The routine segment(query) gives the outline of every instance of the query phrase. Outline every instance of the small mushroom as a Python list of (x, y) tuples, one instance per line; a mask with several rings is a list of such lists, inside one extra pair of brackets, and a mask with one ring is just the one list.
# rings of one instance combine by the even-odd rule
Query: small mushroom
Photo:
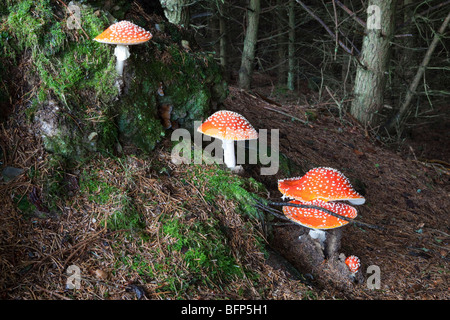
[(229, 168), (236, 168), (236, 163), (234, 147), (234, 141), (258, 139), (258, 133), (248, 121), (241, 115), (232, 111), (222, 110), (216, 112), (212, 115), (203, 123), (198, 127), (197, 131), (209, 136), (222, 140), (222, 146), (224, 153), (224, 159), (225, 165)]
[(144, 43), (152, 38), (152, 34), (143, 28), (125, 20), (113, 24), (102, 33), (95, 38), (94, 40), (101, 43), (116, 44), (115, 55), (117, 58), (116, 71), (121, 77), (123, 73), (124, 61), (129, 58), (130, 54), (128, 46)]
[(360, 263), (360, 259), (357, 257), (353, 255), (351, 255), (345, 259), (345, 263), (349, 268), (352, 274), (353, 274), (357, 273), (361, 264)]
[(304, 201), (320, 200), (327, 201), (331, 201), (346, 200), (355, 205), (360, 205), (365, 202), (365, 198), (355, 191), (347, 178), (336, 169), (323, 167), (320, 167), (309, 170), (303, 177), (290, 178), (278, 181), (278, 187), (280, 192), (286, 197)]

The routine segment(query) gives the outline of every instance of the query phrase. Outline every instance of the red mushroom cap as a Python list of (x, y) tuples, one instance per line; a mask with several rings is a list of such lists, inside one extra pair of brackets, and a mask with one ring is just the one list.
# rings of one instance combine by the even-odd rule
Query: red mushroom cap
[[(295, 222), (306, 227), (314, 229), (331, 229), (343, 226), (349, 223), (348, 221), (332, 216), (321, 210), (313, 208), (302, 208), (290, 206), (283, 206), (282, 210), (286, 217)], [(344, 203), (332, 202), (327, 202), (320, 200), (315, 200), (308, 202), (295, 200), (290, 202), (294, 204), (312, 205), (321, 207), (342, 216), (353, 219), (357, 216), (357, 212), (355, 208)]]
[(241, 115), (235, 112), (224, 110), (216, 112), (207, 119), (203, 124), (198, 127), (197, 131), (209, 136), (224, 140), (243, 140), (258, 139), (258, 133), (248, 121)]
[(346, 177), (336, 169), (321, 167), (319, 168), (315, 168), (307, 172), (303, 177), (291, 178), (278, 181), (278, 187), (281, 193), (286, 196), (298, 200), (308, 201), (317, 200), (330, 201), (347, 200), (353, 204), (362, 204), (365, 202), (365, 198), (355, 191)]
[(353, 255), (347, 257), (345, 261), (346, 264), (349, 268), (352, 273), (354, 273), (358, 272), (359, 268), (361, 264), (360, 263), (360, 259), (357, 257)]
[(136, 25), (128, 21), (120, 21), (112, 25), (94, 39), (96, 41), (102, 43), (106, 43), (120, 45), (133, 45), (142, 43), (147, 41), (152, 38), (152, 34), (148, 31), (143, 28)]

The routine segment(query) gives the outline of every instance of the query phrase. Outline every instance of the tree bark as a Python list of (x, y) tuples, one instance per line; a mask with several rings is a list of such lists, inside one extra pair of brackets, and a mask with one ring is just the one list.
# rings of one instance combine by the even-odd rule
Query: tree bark
[(289, 22), (289, 34), (288, 39), (289, 37), (288, 48), (288, 71), (287, 88), (292, 91), (294, 90), (295, 74), (295, 13), (294, 9), (295, 5), (295, 0), (289, 0), (288, 10)]
[(244, 41), (244, 46), (242, 55), (241, 60), (241, 65), (239, 71), (239, 87), (243, 89), (250, 89), (252, 73), (253, 73), (253, 61), (254, 61), (256, 45), (258, 33), (259, 18), (260, 10), (260, 0), (250, 0), (247, 12), (247, 28)]
[[(368, 6), (377, 6), (380, 20), (379, 25), (370, 23), (366, 23), (366, 35), (364, 36), (360, 61), (363, 66), (358, 65), (355, 81), (354, 90), (354, 99), (351, 106), (350, 113), (364, 125), (373, 127), (377, 125), (380, 120), (377, 115), (383, 106), (383, 101), (386, 79), (386, 73), (388, 69), (390, 58), (390, 42), (393, 36), (396, 0), (370, 0)], [(374, 19), (373, 15), (368, 19)]]
[(219, 53), (220, 63), (223, 67), (225, 74), (225, 78), (227, 81), (229, 77), (228, 66), (228, 49), (227, 51), (228, 43), (228, 35), (225, 14), (225, 3), (221, 5), (221, 9), (219, 13), (219, 30), (220, 34), (219, 47)]
[[(416, 53), (412, 48), (416, 48), (416, 37), (410, 36), (402, 39), (401, 43), (404, 48), (398, 49), (402, 51), (401, 52), (400, 60), (401, 74), (403, 81), (407, 80), (408, 82), (414, 76), (413, 69)], [(411, 20), (415, 13), (414, 0), (404, 0), (403, 5), (404, 8), (403, 23), (407, 25), (403, 33), (413, 35), (415, 32), (415, 24), (407, 24)]]
[(160, 0), (161, 5), (164, 10), (164, 13), (169, 22), (174, 24), (180, 26), (187, 28), (189, 27), (189, 22), (190, 18), (189, 7), (191, 0)]
[(286, 16), (286, 9), (284, 3), (283, 5), (284, 0), (277, 0), (276, 19), (276, 23), (279, 35), (277, 41), (277, 81), (278, 85), (285, 87), (286, 83), (287, 76), (286, 59), (286, 46), (287, 38), (284, 33), (285, 29), (285, 21), (284, 17)]

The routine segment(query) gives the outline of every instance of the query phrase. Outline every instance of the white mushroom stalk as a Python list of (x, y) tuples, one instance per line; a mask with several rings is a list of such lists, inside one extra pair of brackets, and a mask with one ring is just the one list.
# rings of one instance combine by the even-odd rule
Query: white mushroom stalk
[(327, 230), (335, 229), (344, 226), (357, 217), (357, 212), (355, 208), (347, 204), (336, 202), (327, 202), (320, 200), (306, 201), (294, 200), (284, 204), (282, 209), (285, 217), (294, 222), (305, 227), (309, 228), (309, 236), (313, 239), (318, 241), (323, 248), (326, 240), (327, 242)]
[(222, 145), (224, 156), (224, 163), (227, 167), (228, 168), (234, 168), (236, 165), (235, 151), (234, 146), (234, 142), (233, 140), (229, 140), (223, 139), (222, 141)]
[(312, 239), (316, 239), (321, 243), (319, 244), (323, 245), (326, 239), (326, 231), (318, 229), (310, 229), (309, 231), (309, 235)]
[(117, 73), (121, 76), (123, 75), (124, 63), (125, 60), (129, 58), (130, 54), (129, 47), (126, 45), (117, 45), (115, 49), (114, 53), (117, 59), (116, 68)]
[(221, 140), (224, 156), (224, 164), (231, 169), (236, 168), (236, 162), (234, 146), (234, 141), (257, 139), (258, 135), (257, 131), (252, 126), (243, 116), (233, 111), (221, 110), (212, 115), (203, 123), (198, 127), (197, 131), (209, 136), (214, 137)]

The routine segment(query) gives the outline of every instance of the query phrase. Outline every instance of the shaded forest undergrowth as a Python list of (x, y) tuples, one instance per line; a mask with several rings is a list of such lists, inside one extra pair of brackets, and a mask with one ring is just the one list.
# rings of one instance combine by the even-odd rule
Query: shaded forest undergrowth
[[(341, 114), (332, 102), (314, 104), (272, 96), (269, 88), (262, 87), (250, 93), (230, 86), (230, 93), (222, 108), (242, 113), (257, 129), (280, 129), (281, 166), (276, 176), (260, 176), (259, 165), (244, 165), (245, 172), (242, 176), (234, 175), (216, 165), (175, 165), (171, 160), (170, 133), (151, 155), (144, 155), (135, 150), (116, 156), (95, 156), (81, 164), (68, 166), (45, 152), (20, 115), (1, 126), (2, 166), (24, 170), (12, 180), (1, 182), (0, 249), (0, 297), (4, 299), (331, 299), (449, 299), (449, 293), (449, 168), (445, 159), (427, 158), (425, 153), (420, 154), (407, 143), (397, 152), (374, 140), (345, 113)], [(368, 202), (358, 208), (358, 220), (383, 227), (383, 231), (363, 228), (351, 225), (345, 227), (340, 251), (346, 255), (355, 254), (361, 259), (363, 276), (368, 265), (380, 266), (382, 288), (372, 291), (363, 283), (342, 286), (327, 277), (325, 261), (321, 270), (307, 270), (297, 254), (298, 236), (304, 231), (298, 226), (273, 224), (273, 217), (266, 216), (251, 205), (253, 197), (278, 199), (277, 179), (305, 174), (308, 169), (320, 166), (333, 167), (344, 173)], [(81, 278), (80, 289), (67, 289), (67, 268), (72, 265), (79, 267)], [(439, 155), (448, 156), (442, 148)]]

